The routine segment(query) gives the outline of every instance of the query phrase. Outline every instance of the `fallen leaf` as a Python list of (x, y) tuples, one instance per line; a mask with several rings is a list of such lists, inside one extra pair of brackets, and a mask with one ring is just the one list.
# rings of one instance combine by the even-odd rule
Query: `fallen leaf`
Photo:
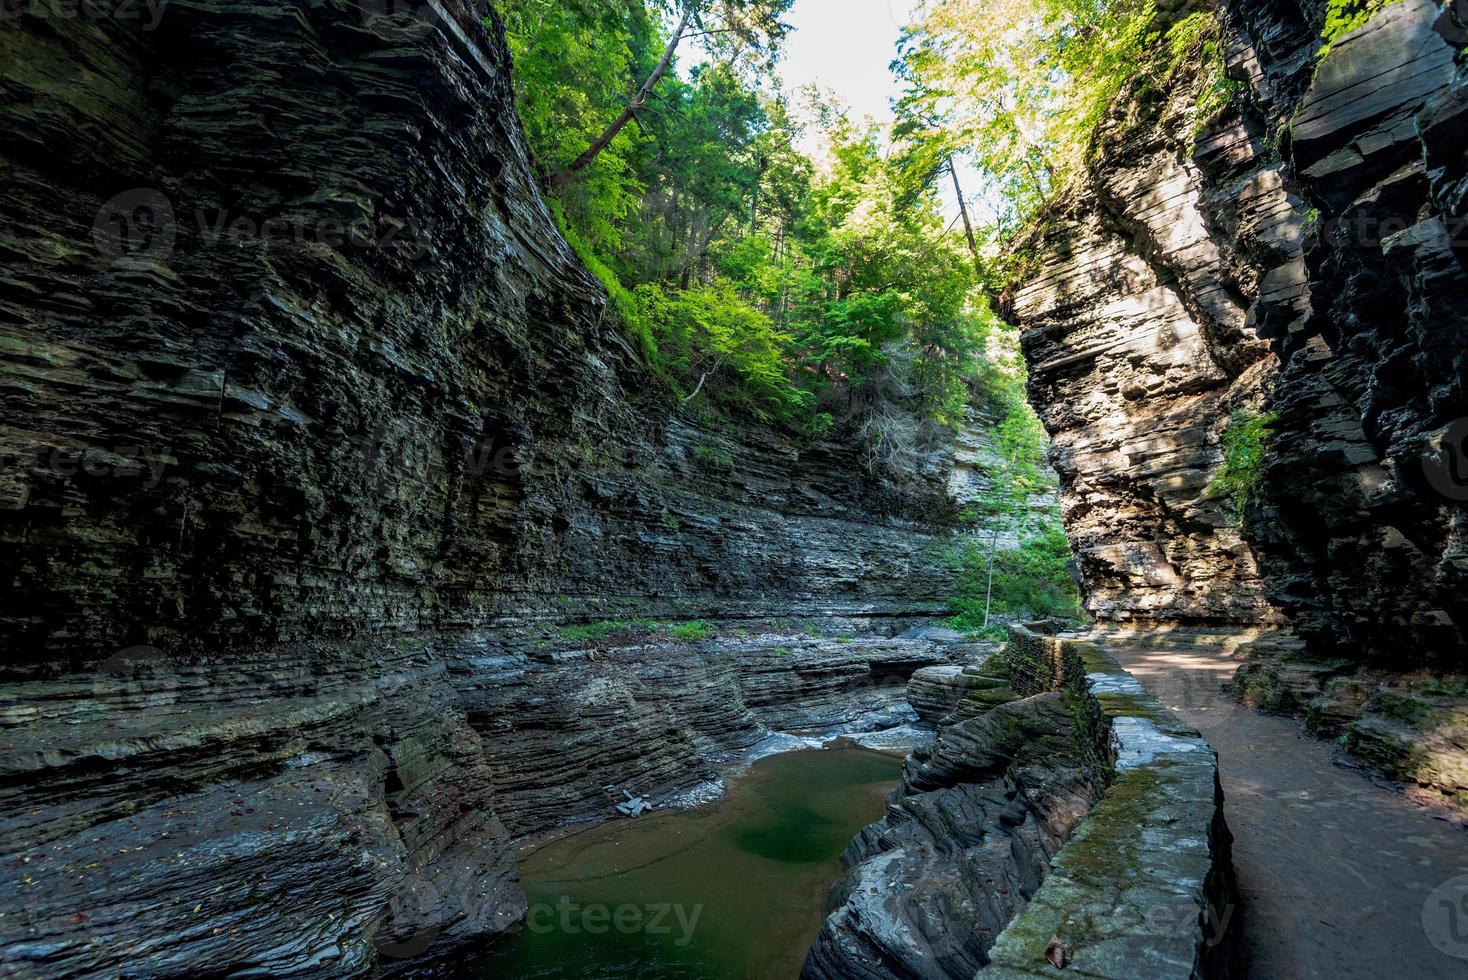
[(1055, 934), (1050, 941), (1046, 949), (1045, 958), (1053, 967), (1064, 970), (1069, 961), (1071, 952), (1070, 948)]

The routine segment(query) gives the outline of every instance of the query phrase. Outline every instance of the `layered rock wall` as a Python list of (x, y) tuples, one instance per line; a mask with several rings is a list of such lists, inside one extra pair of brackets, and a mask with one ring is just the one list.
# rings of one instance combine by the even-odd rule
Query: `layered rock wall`
[(167, 3), (155, 20), (49, 17), (44, 4), (4, 19), (0, 143), (8, 178), (0, 192), (0, 397), (0, 651), (9, 670), (80, 666), (137, 643), (194, 655), (330, 637), (471, 629), (501, 620), (935, 612), (950, 591), (943, 564), (932, 560), (956, 511), (947, 493), (952, 450), (901, 491), (868, 477), (850, 446), (799, 441), (752, 425), (704, 426), (668, 401), (554, 226), (531, 183), (510, 95), (508, 54), (484, 4), (360, 5), (337, 0), (319, 4)]
[(1074, 637), (1048, 634), (1013, 625), (1004, 652), (958, 669), (930, 668), (913, 676), (914, 702), (936, 707), (934, 678), (943, 678), (950, 711), (939, 719), (937, 737), (913, 750), (882, 820), (863, 829), (842, 857), (849, 870), (831, 891), (832, 909), (801, 973), (806, 979), (903, 976), (948, 978), (1040, 976), (1059, 968), (1104, 978), (1230, 976), (1236, 947), (1228, 928), (1234, 901), (1230, 834), (1225, 823), (1214, 752), (1195, 730), (1183, 725), (1099, 648)]
[[(0, 759), (5, 790), (0, 972), (36, 975), (271, 973), (353, 977), (495, 937), (523, 915), (510, 841), (572, 821), (609, 819), (624, 789), (663, 803), (700, 786), (774, 730), (882, 727), (907, 718), (899, 699), (911, 673), (952, 659), (938, 644), (895, 636), (941, 610), (952, 589), (946, 555), (963, 493), (982, 483), (983, 438), (939, 453), (902, 488), (870, 477), (851, 448), (744, 424), (705, 421), (669, 402), (554, 225), (531, 182), (512, 102), (509, 58), (492, 10), (482, 4), (222, 3), (176, 0), (77, 17), (78, 9), (34, 3), (0, 17), (0, 151), (6, 175), (0, 201)], [(593, 642), (564, 625), (617, 620)]]
[(804, 634), (759, 632), (689, 643), (649, 635), (591, 645), (493, 633), (438, 643), (365, 641), (185, 667), (169, 660), (115, 662), (93, 674), (0, 687), (0, 851), (5, 857), (0, 915), (0, 974), (51, 977), (126, 974), (187, 977), (245, 971), (344, 977), (413, 968), (491, 939), (522, 922), (526, 903), (517, 882), (513, 841), (528, 834), (612, 818), (628, 792), (667, 807), (691, 792), (709, 799), (722, 769), (771, 740), (774, 749), (798, 743), (780, 730), (872, 732), (907, 720), (901, 694), (914, 671), (950, 661), (965, 650), (922, 639), (816, 640)]
[[(1079, 555), (1090, 607), (1101, 619), (1203, 625), (1293, 625), (1316, 653), (1400, 668), (1462, 669), (1464, 661), (1464, 435), (1468, 435), (1463, 291), (1463, 71), (1454, 58), (1466, 35), (1429, 0), (1391, 3), (1319, 58), (1324, 5), (1237, 0), (1219, 6), (1230, 76), (1239, 87), (1226, 111), (1197, 129), (1192, 84), (1121, 107), (1101, 135), (1107, 151), (1034, 240), (1039, 272), (1019, 291), (1014, 305), (1032, 372), (1032, 397), (1054, 437), (1067, 523)], [(1273, 435), (1248, 514), (1234, 516), (1216, 488), (1231, 413), (1273, 417)], [(1205, 64), (1178, 77), (1210, 80)]]

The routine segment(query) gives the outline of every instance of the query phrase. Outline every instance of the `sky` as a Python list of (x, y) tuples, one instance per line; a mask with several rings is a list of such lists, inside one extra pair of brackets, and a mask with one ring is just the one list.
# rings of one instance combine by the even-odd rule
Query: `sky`
[(899, 94), (898, 86), (888, 67), (895, 56), (902, 25), (916, 5), (916, 0), (797, 0), (784, 19), (795, 29), (785, 42), (783, 57), (777, 69), (787, 92), (793, 94), (812, 82), (835, 91), (852, 108), (855, 119), (868, 115), (885, 122), (892, 119), (889, 100)]
[[(794, 28), (783, 43), (783, 55), (776, 69), (786, 93), (792, 97), (811, 82), (833, 91), (851, 108), (853, 120), (868, 116), (887, 123), (893, 118), (889, 101), (900, 94), (900, 86), (888, 67), (895, 57), (902, 28), (917, 5), (918, 0), (796, 0), (784, 20)], [(946, 180), (938, 185), (943, 211), (948, 218), (957, 216), (957, 203)], [(978, 185), (978, 179), (967, 166), (960, 166), (960, 176), (970, 188)]]

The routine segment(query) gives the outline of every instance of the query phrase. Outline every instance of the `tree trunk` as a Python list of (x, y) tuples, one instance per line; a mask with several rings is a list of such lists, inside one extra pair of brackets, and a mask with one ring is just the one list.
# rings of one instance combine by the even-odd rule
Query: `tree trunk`
[(990, 623), (992, 604), (992, 597), (996, 563), (997, 559), (997, 546), (1000, 535), (1000, 525), (996, 523), (992, 537), (989, 558), (988, 579), (985, 608), (984, 625), (985, 630), (989, 627)]
[(558, 189), (565, 187), (575, 175), (589, 166), (612, 141), (643, 106), (655, 85), (667, 71), (691, 17), (691, 10), (685, 10), (657, 66), (631, 101), (613, 123), (578, 157), (567, 167), (557, 171), (551, 177), (552, 187)]
[(973, 226), (957, 173), (954, 158), (949, 154), (947, 161), (959, 209), (961, 214), (969, 248), (974, 262), (976, 272), (982, 276), (982, 264)]

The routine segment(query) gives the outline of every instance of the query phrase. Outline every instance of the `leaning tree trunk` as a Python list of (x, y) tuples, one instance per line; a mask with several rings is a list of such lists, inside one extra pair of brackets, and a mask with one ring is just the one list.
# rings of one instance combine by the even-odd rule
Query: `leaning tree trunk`
[(654, 87), (668, 69), (690, 19), (691, 11), (685, 10), (655, 69), (634, 97), (606, 130), (579, 156), (568, 166), (557, 171), (551, 177), (552, 186), (557, 189), (563, 188), (581, 171), (591, 164), (612, 141), (643, 106)]
[(968, 244), (974, 263), (976, 272), (982, 275), (982, 264), (971, 219), (961, 187), (956, 169), (956, 165), (953, 157), (949, 154), (947, 162), (966, 235)]

